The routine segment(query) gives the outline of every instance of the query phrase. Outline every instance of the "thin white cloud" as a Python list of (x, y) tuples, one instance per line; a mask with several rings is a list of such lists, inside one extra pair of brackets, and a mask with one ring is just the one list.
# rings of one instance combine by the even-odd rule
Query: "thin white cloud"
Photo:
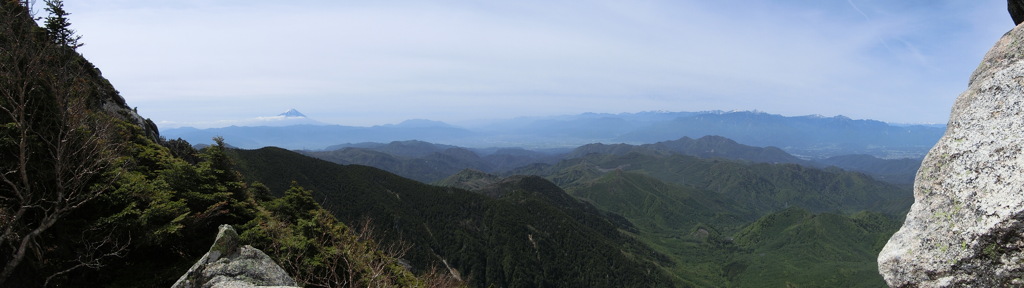
[(243, 119), (228, 119), (208, 121), (188, 122), (163, 121), (157, 122), (158, 126), (164, 129), (171, 128), (190, 127), (203, 129), (206, 128), (213, 128), (233, 126), (272, 126), (277, 127), (295, 125), (327, 125), (327, 123), (320, 122), (306, 117), (292, 117), (280, 115), (276, 116), (266, 116)]
[(870, 17), (862, 10), (855, 4), (853, 0), (847, 0), (847, 3), (857, 12), (865, 18), (865, 20), (866, 20), (870, 21)]
[[(159, 121), (211, 121), (225, 117), (251, 118), (250, 111), (272, 111), (302, 104), (315, 106), (324, 121), (363, 125), (399, 122), (411, 118), (428, 118), (447, 121), (523, 115), (660, 110), (758, 109), (783, 114), (837, 114), (904, 122), (942, 122), (954, 95), (963, 88), (946, 82), (966, 77), (979, 59), (961, 60), (978, 54), (975, 47), (991, 45), (995, 28), (976, 18), (975, 10), (989, 11), (998, 0), (970, 1), (969, 5), (952, 0), (903, 3), (884, 1), (831, 2), (827, 1), (746, 1), (742, 10), (729, 1), (512, 1), (506, 3), (386, 1), (378, 2), (320, 1), (153, 1), (93, 0), (68, 3), (72, 22), (85, 37), (84, 54), (98, 65), (134, 106)], [(972, 19), (972, 26), (953, 26), (950, 19)], [(909, 115), (900, 107), (921, 106), (919, 114)], [(986, 17), (1009, 18), (1001, 14)]]

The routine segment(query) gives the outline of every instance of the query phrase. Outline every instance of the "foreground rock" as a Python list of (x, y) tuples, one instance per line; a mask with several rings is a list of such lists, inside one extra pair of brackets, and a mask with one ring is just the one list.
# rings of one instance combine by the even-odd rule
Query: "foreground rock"
[(1024, 28), (1018, 26), (997, 42), (971, 77), (968, 90), (959, 96), (953, 108), (946, 133), (925, 159), (915, 181), (915, 201), (903, 227), (889, 241), (878, 258), (880, 272), (891, 287), (1024, 287), (1024, 168), (1024, 61)]
[(265, 253), (248, 245), (238, 247), (238, 233), (229, 225), (222, 225), (215, 241), (208, 252), (182, 276), (176, 282), (171, 288), (223, 288), (246, 287), (294, 287), (298, 284)]

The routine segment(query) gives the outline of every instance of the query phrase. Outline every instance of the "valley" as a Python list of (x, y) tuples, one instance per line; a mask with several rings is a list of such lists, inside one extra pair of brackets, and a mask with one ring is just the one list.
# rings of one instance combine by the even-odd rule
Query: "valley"
[[(358, 221), (362, 217), (374, 218), (380, 230), (412, 244), (410, 259), (419, 266), (443, 260), (474, 279), (487, 279), (473, 285), (499, 283), (508, 272), (481, 271), (475, 269), (515, 269), (507, 265), (492, 268), (490, 257), (460, 260), (465, 254), (493, 255), (486, 249), (468, 247), (520, 247), (549, 241), (563, 243), (592, 239), (602, 241), (586, 256), (569, 256), (578, 259), (607, 254), (599, 249), (620, 249), (634, 262), (624, 265), (657, 267), (657, 280), (679, 287), (758, 287), (764, 285), (875, 287), (883, 284), (874, 260), (885, 241), (897, 228), (913, 200), (909, 186), (920, 162), (912, 159), (882, 159), (867, 155), (849, 155), (816, 160), (804, 160), (777, 148), (748, 146), (718, 135), (637, 145), (621, 144), (588, 144), (570, 150), (476, 149), (418, 141), (340, 145), (324, 151), (290, 151), (278, 148), (231, 151), (242, 174), (277, 191), (294, 183), (313, 190), (317, 198), (344, 221)], [(505, 250), (507, 261), (525, 263), (546, 257), (541, 250)], [(596, 233), (603, 236), (573, 236), (554, 232), (567, 224), (577, 233)], [(501, 222), (528, 230), (503, 230)], [(442, 247), (459, 242), (459, 249)], [(353, 171), (362, 171), (362, 177), (352, 177)], [(546, 261), (565, 262), (556, 257)], [(579, 251), (562, 251), (565, 256)]]

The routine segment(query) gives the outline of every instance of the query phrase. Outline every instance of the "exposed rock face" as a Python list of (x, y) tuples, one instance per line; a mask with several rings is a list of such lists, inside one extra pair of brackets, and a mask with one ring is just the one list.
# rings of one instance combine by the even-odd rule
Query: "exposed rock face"
[(971, 77), (968, 90), (959, 96), (953, 108), (946, 133), (926, 157), (915, 181), (915, 201), (902, 228), (892, 237), (882, 251), (878, 260), (880, 272), (891, 287), (1024, 287), (1024, 168), (1024, 60), (1024, 30), (1023, 25), (1015, 28), (998, 41)]
[(1024, 0), (1008, 0), (1008, 10), (1016, 26), (1020, 24), (1020, 23), (1024, 22)]
[(261, 251), (248, 245), (238, 247), (238, 233), (229, 225), (222, 225), (215, 241), (208, 252), (182, 276), (176, 282), (171, 288), (223, 288), (246, 287), (294, 287), (298, 284), (279, 266), (268, 256)]

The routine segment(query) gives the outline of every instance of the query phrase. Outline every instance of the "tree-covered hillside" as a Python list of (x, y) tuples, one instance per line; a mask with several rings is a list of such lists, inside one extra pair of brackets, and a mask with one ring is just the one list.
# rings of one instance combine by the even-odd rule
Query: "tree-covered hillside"
[(736, 201), (739, 206), (760, 215), (792, 206), (802, 207), (815, 212), (827, 212), (832, 211), (853, 212), (868, 210), (897, 215), (906, 211), (912, 202), (912, 195), (908, 189), (876, 180), (865, 174), (834, 169), (818, 169), (792, 164), (748, 163), (716, 159), (704, 159), (681, 155), (654, 155), (634, 152), (622, 155), (606, 154), (590, 154), (584, 157), (564, 160), (554, 165), (531, 165), (507, 173), (511, 174), (539, 175), (547, 178), (570, 191), (577, 187), (587, 184), (611, 171), (621, 170), (642, 173), (661, 181), (715, 192)]
[(474, 149), (416, 141), (395, 141), (387, 144), (377, 143), (367, 143), (336, 145), (322, 151), (300, 151), (302, 154), (344, 165), (353, 164), (365, 165), (382, 169), (399, 175), (426, 183), (433, 183), (464, 169), (473, 169), (493, 173), (497, 173), (533, 163), (555, 163), (559, 156), (517, 148), (495, 149)]
[[(663, 267), (685, 283), (703, 287), (760, 287), (764, 283), (820, 287), (862, 285), (869, 287), (881, 283), (874, 260), (882, 241), (894, 232), (912, 201), (910, 189), (876, 180), (864, 174), (836, 169), (816, 169), (793, 164), (752, 163), (717, 159), (705, 159), (675, 154), (653, 153), (628, 149), (615, 153), (590, 153), (578, 158), (564, 160), (554, 165), (532, 165), (516, 170), (512, 174), (540, 175), (565, 188), (570, 194), (603, 210), (623, 216), (638, 227), (637, 238), (676, 262), (674, 266)], [(777, 214), (796, 209), (811, 222), (779, 223)], [(480, 181), (485, 178), (464, 173), (452, 178), (465, 182)], [(770, 231), (756, 227), (785, 224)], [(862, 222), (866, 223), (859, 229), (851, 229)], [(751, 240), (757, 230), (757, 241)]]
[(235, 150), (231, 152), (238, 168), (248, 179), (264, 183), (273, 190), (278, 191), (293, 181), (314, 191), (313, 196), (343, 221), (349, 222), (370, 219), (388, 244), (411, 245), (406, 257), (418, 269), (435, 265), (447, 265), (457, 271), (461, 278), (476, 286), (519, 287), (657, 287), (674, 285), (654, 262), (665, 262), (665, 258), (621, 231), (633, 230), (627, 222), (611, 219), (590, 205), (577, 201), (552, 183), (538, 177), (518, 178), (490, 185), (484, 189), (494, 190), (494, 197), (455, 188), (431, 186), (370, 167), (355, 165), (339, 165), (278, 148), (265, 148), (256, 150)]
[(899, 229), (900, 223), (888, 216), (873, 212), (862, 212), (850, 215), (826, 213), (814, 214), (799, 208), (790, 208), (763, 217), (743, 228), (735, 237), (735, 242), (739, 249), (725, 266), (726, 276), (730, 283), (736, 287), (884, 287), (885, 283), (878, 273), (876, 261), (877, 255), (893, 233)]
[(489, 149), (475, 149), (410, 140), (387, 143), (365, 143), (337, 145), (324, 151), (300, 150), (302, 154), (340, 164), (356, 164), (376, 167), (399, 175), (426, 183), (434, 183), (467, 168), (495, 174), (506, 174), (510, 171), (533, 164), (554, 164), (562, 160), (585, 157), (591, 154), (612, 155), (622, 155), (636, 153), (654, 156), (684, 155), (707, 159), (721, 159), (757, 163), (781, 164), (786, 163), (817, 168), (835, 167), (867, 174), (877, 179), (896, 184), (910, 185), (920, 163), (920, 159), (905, 158), (899, 159), (882, 159), (868, 155), (846, 155), (814, 160), (801, 159), (776, 147), (756, 147), (740, 144), (730, 139), (719, 136), (707, 136), (696, 139), (685, 137), (675, 140), (640, 145), (595, 143), (555, 152), (530, 151), (521, 148)]
[[(899, 226), (898, 217), (867, 211), (850, 214), (822, 213), (814, 214), (800, 208), (793, 207), (766, 214), (759, 214), (742, 208), (735, 199), (715, 192), (662, 181), (639, 172), (612, 170), (570, 190), (574, 196), (593, 204), (599, 209), (621, 215), (636, 227), (631, 232), (640, 240), (667, 257), (669, 261), (658, 262), (682, 285), (700, 287), (770, 287), (793, 285), (800, 287), (873, 287), (880, 285), (882, 280), (877, 274), (874, 259), (883, 243)], [(460, 185), (459, 180), (467, 181), (478, 187), (483, 183), (499, 181), (492, 175), (465, 171), (447, 180), (453, 185)], [(478, 192), (500, 196), (485, 188), (476, 188)]]

